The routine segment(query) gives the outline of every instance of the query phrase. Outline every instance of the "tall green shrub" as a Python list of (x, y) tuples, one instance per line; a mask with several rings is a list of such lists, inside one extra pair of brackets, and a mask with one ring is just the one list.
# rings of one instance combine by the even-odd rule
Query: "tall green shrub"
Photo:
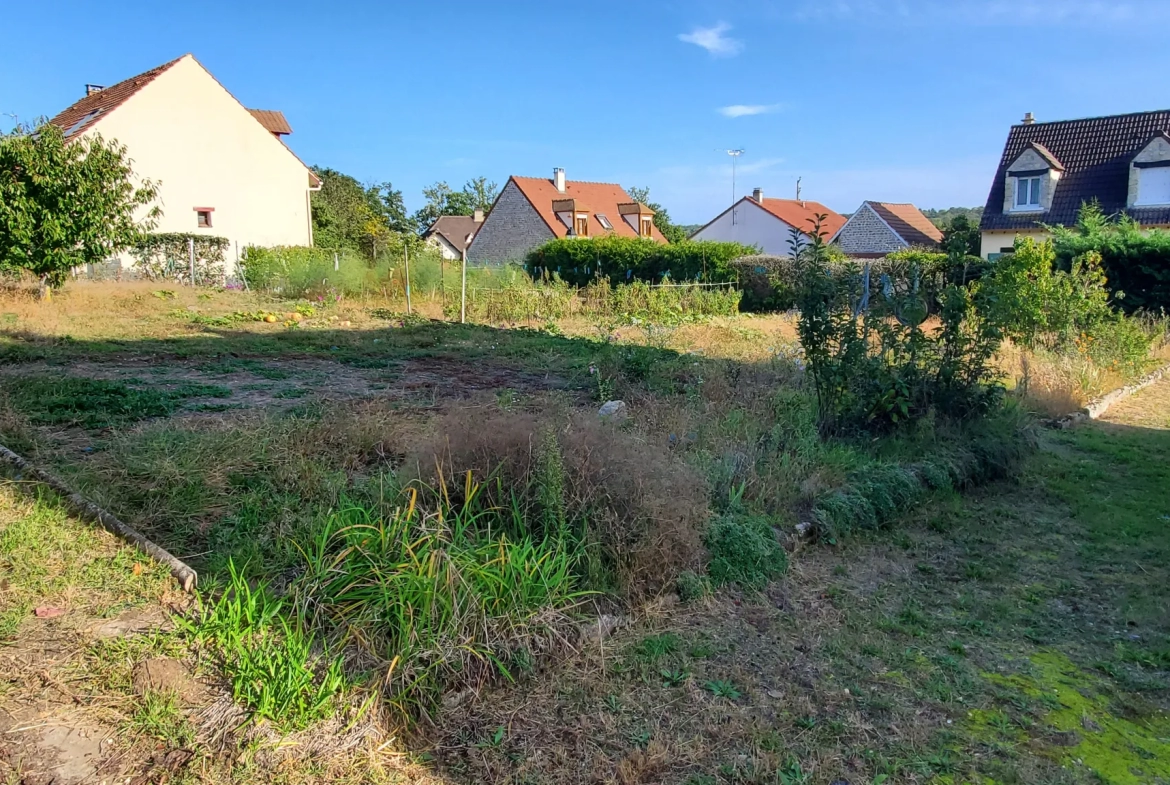
[(1082, 205), (1075, 227), (1047, 227), (1053, 236), (1053, 248), (1058, 265), (1066, 270), (1071, 268), (1073, 260), (1091, 252), (1099, 253), (1103, 270), (1108, 282), (1108, 287), (1118, 307), (1127, 312), (1170, 310), (1170, 232), (1159, 229), (1145, 230), (1129, 216), (1106, 217), (1096, 201)]
[[(890, 428), (914, 421), (931, 411), (957, 418), (980, 414), (988, 410), (1002, 391), (991, 359), (1002, 337), (996, 325), (976, 308), (977, 284), (945, 286), (937, 295), (922, 284), (923, 275), (912, 263), (901, 280), (885, 279), (879, 296), (874, 298), (861, 267), (853, 262), (833, 269), (818, 227), (810, 243), (793, 234), (793, 256), (796, 278), (796, 299), (800, 314), (798, 329), (817, 397), (819, 426), (822, 433)], [(940, 313), (941, 329), (927, 330), (923, 326), (932, 307)]]
[(1100, 254), (1091, 250), (1071, 260), (1068, 270), (1058, 268), (1054, 244), (1050, 241), (1037, 242), (1030, 238), (1017, 238), (1014, 253), (1000, 258), (986, 278), (982, 298), (993, 318), (1015, 342), (1029, 348), (1042, 348), (1060, 353), (1085, 355), (1100, 367), (1115, 367), (1132, 372), (1140, 370), (1146, 363), (1152, 339), (1138, 322), (1114, 308)]
[(754, 252), (752, 248), (735, 243), (703, 241), (662, 244), (649, 239), (611, 236), (596, 238), (565, 238), (550, 241), (528, 253), (524, 266), (534, 278), (557, 276), (573, 285), (583, 286), (599, 278), (607, 278), (614, 286), (636, 280), (657, 283), (667, 280), (675, 281), (730, 282), (736, 280), (736, 272), (730, 263), (738, 257)]

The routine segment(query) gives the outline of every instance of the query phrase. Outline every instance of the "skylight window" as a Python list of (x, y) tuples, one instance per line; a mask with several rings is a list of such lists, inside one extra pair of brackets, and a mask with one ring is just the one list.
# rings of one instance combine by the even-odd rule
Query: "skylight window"
[(78, 132), (95, 119), (102, 113), (101, 108), (88, 113), (76, 122), (65, 131), (65, 136), (68, 137)]
[(613, 227), (606, 215), (602, 214), (596, 214), (596, 218), (603, 228), (609, 231), (613, 230)]

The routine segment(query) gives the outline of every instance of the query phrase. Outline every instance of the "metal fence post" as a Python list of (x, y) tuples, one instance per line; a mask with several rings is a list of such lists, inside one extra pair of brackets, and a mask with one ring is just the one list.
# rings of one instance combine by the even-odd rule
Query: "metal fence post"
[(188, 238), (189, 250), (190, 285), (195, 287), (195, 263), (194, 240), (193, 238)]

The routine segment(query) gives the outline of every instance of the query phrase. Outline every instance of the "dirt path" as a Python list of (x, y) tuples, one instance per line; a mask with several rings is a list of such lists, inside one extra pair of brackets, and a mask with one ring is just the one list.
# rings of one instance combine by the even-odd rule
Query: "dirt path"
[(1170, 430), (1170, 375), (1111, 408), (1101, 419), (1102, 422), (1162, 430)]

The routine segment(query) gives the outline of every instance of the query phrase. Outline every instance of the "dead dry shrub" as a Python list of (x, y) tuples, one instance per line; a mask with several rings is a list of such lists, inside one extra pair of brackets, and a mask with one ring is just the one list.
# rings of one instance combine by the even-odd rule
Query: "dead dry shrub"
[[(522, 504), (525, 518), (538, 536), (550, 535), (549, 526), (560, 518), (596, 550), (604, 573), (618, 590), (632, 599), (643, 598), (670, 586), (681, 571), (699, 568), (703, 561), (702, 533), (709, 513), (706, 479), (664, 449), (655, 448), (638, 437), (584, 413), (557, 415), (499, 411), (486, 415), (463, 411), (444, 416), (436, 423), (435, 436), (408, 455), (404, 468), (405, 480), (418, 481), (428, 488), (444, 488), (456, 504), (464, 490), (466, 471), (482, 484), (487, 503), (506, 507)], [(592, 579), (602, 577), (590, 568)]]

